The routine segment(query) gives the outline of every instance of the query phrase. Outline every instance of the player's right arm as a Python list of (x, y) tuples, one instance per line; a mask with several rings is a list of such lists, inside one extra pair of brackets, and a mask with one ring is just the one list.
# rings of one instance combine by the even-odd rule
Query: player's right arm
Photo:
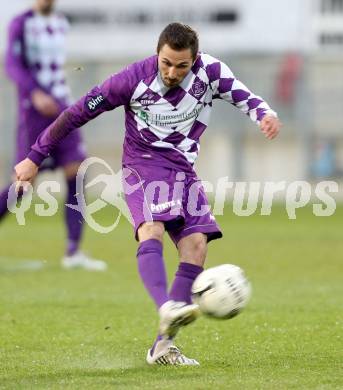
[(49, 156), (55, 147), (72, 131), (82, 126), (102, 113), (113, 109), (119, 106), (129, 104), (131, 96), (130, 81), (130, 76), (127, 69), (110, 77), (101, 85), (95, 87), (74, 104), (70, 106), (59, 115), (56, 120), (41, 133), (37, 139), (26, 159), (25, 159), (15, 166), (17, 181), (20, 187), (22, 182), (32, 182), (38, 172), (38, 168), (45, 158)]

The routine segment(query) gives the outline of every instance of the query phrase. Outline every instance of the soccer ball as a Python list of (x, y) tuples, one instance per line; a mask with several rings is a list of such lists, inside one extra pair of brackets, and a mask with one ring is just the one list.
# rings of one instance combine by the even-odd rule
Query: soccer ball
[(251, 287), (249, 282), (245, 276), (244, 271), (238, 266), (230, 264), (225, 264), (204, 270), (195, 280), (192, 286), (192, 298), (194, 303), (198, 304), (202, 313), (211, 317), (226, 319), (236, 316), (246, 306), (251, 294)]

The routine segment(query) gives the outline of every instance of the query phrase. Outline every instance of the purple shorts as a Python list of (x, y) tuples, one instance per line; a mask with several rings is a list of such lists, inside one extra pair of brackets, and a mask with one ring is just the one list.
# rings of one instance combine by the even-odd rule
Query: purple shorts
[(208, 242), (214, 239), (221, 238), (222, 234), (219, 227), (216, 222), (214, 217), (211, 213), (209, 204), (203, 187), (196, 175), (177, 171), (166, 167), (146, 166), (134, 166), (132, 165), (123, 167), (123, 185), (126, 201), (134, 223), (135, 236), (138, 240), (137, 233), (138, 229), (144, 222), (159, 221), (164, 223), (166, 230), (176, 245), (180, 239), (193, 233), (200, 232), (206, 234)]
[[(48, 118), (43, 116), (31, 107), (23, 112), (20, 119), (19, 127), (17, 132), (16, 149), (15, 164), (26, 158), (37, 138), (43, 130), (51, 124), (55, 118)], [(82, 162), (87, 156), (85, 146), (82, 140), (80, 129), (75, 129), (64, 139), (61, 142), (51, 154), (51, 156), (44, 161), (41, 168), (48, 168), (53, 169), (57, 167), (62, 167), (73, 162)]]

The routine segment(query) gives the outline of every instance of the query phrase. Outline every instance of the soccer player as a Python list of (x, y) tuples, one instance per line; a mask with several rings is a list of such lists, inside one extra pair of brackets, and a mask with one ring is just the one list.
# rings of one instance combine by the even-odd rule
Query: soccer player
[[(64, 45), (64, 40), (68, 27), (67, 19), (61, 14), (54, 12), (54, 0), (36, 0), (32, 9), (15, 17), (10, 24), (9, 31), (8, 45), (5, 62), (8, 76), (16, 84), (18, 99), (18, 112), (16, 162), (21, 161), (27, 154), (40, 133), (57, 118), (60, 113), (70, 105), (70, 92), (66, 83), (63, 67), (65, 62)], [(76, 182), (76, 175), (79, 166), (86, 156), (80, 132), (77, 128), (73, 133), (67, 136), (53, 152), (50, 159), (41, 169), (61, 167), (64, 171), (67, 187), (67, 204), (75, 204)], [(65, 206), (65, 220), (68, 236), (68, 242), (65, 255), (61, 262), (66, 269), (80, 267), (90, 270), (106, 270), (106, 262), (89, 258), (79, 250), (83, 227), (81, 212)], [(8, 185), (0, 194), (0, 220), (7, 214)]]
[[(272, 139), (278, 134), (280, 123), (275, 112), (261, 98), (256, 96), (234, 76), (228, 66), (212, 56), (198, 51), (198, 38), (196, 32), (188, 26), (178, 23), (171, 23), (163, 30), (159, 38), (156, 55), (133, 64), (108, 78), (104, 83), (94, 88), (76, 103), (64, 111), (38, 138), (27, 157), (15, 167), (18, 188), (33, 179), (41, 163), (72, 131), (105, 111), (124, 105), (126, 117), (126, 132), (124, 144), (123, 163), (125, 170), (124, 189), (140, 186), (135, 191), (125, 190), (126, 200), (134, 221), (135, 236), (139, 243), (137, 254), (139, 273), (145, 287), (159, 310), (160, 321), (158, 337), (147, 355), (147, 363), (152, 364), (181, 365), (198, 365), (198, 361), (186, 357), (174, 344), (174, 339), (179, 329), (195, 320), (198, 314), (198, 307), (191, 302), (191, 286), (196, 277), (202, 272), (209, 242), (222, 236), (220, 229), (210, 211), (203, 213), (192, 212), (195, 203), (197, 210), (209, 205), (201, 184), (194, 171), (193, 166), (199, 151), (199, 140), (208, 123), (214, 99), (223, 99), (237, 107), (257, 123), (267, 138)], [(166, 231), (178, 249), (180, 263), (169, 293), (163, 257), (163, 238)], [(155, 194), (151, 189), (158, 182), (160, 186)], [(162, 194), (166, 202), (158, 202)]]

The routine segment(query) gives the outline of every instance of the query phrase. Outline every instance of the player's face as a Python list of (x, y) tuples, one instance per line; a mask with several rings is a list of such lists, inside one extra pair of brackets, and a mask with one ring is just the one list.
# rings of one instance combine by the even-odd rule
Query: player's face
[(55, 0), (36, 0), (36, 7), (39, 12), (45, 15), (47, 15), (51, 13), (53, 11), (54, 7)]
[(160, 50), (158, 54), (158, 63), (159, 69), (163, 82), (166, 86), (171, 88), (175, 87), (181, 83), (187, 74), (190, 70), (193, 64), (192, 54), (190, 49), (184, 49), (179, 51), (171, 49), (169, 45), (165, 44)]

